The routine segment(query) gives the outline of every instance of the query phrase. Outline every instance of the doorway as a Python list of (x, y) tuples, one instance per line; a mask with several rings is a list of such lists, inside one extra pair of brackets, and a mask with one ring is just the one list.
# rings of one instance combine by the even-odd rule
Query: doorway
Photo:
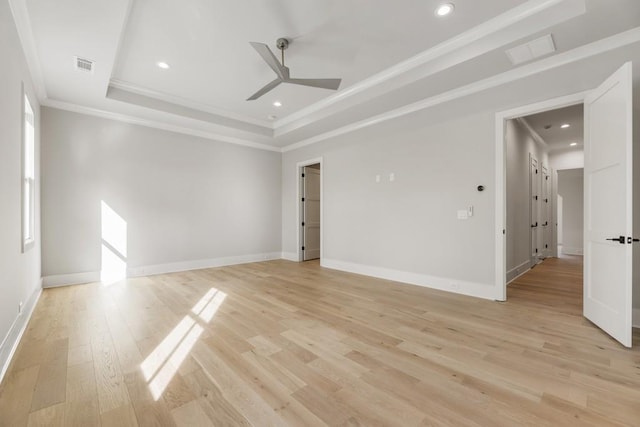
[(506, 287), (506, 236), (507, 232), (506, 185), (506, 144), (505, 131), (507, 120), (583, 103), (584, 110), (584, 232), (583, 316), (626, 347), (632, 347), (632, 333), (633, 243), (640, 240), (633, 237), (633, 206), (634, 196), (632, 183), (633, 177), (633, 66), (629, 61), (591, 91), (555, 99), (496, 114), (496, 241), (496, 300), (505, 301), (507, 296)]
[(323, 180), (322, 159), (313, 159), (303, 162), (297, 164), (298, 184), (298, 207), (297, 211), (298, 233), (298, 261), (306, 261), (320, 259), (322, 258), (323, 215), (322, 202), (322, 184)]

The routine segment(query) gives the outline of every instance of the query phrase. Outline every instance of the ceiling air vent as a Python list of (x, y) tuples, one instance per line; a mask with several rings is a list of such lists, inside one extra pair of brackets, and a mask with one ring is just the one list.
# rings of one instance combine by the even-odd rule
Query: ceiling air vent
[(89, 73), (93, 73), (94, 67), (94, 61), (75, 56), (74, 59), (74, 65), (75, 69), (81, 71)]
[(555, 43), (550, 33), (544, 36), (526, 43), (507, 50), (506, 53), (509, 58), (515, 66), (552, 53), (556, 51)]

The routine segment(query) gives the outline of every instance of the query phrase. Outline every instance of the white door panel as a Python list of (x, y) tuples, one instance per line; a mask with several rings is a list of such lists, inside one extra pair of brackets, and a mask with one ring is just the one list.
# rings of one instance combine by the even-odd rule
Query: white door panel
[(320, 170), (308, 167), (304, 167), (303, 188), (303, 195), (304, 199), (303, 206), (303, 260), (308, 260), (320, 258), (320, 226), (321, 228), (320, 219), (321, 218), (320, 211), (321, 208), (320, 203)]
[[(627, 347), (632, 347), (632, 244), (626, 240), (633, 236), (632, 217), (632, 65), (628, 62), (585, 99), (585, 203), (584, 316)], [(622, 242), (610, 240), (619, 237), (623, 237)]]

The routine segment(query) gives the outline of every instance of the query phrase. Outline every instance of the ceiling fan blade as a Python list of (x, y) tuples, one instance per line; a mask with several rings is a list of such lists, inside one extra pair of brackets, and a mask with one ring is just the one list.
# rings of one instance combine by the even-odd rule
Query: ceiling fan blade
[(283, 81), (279, 79), (275, 79), (266, 85), (246, 100), (248, 101), (255, 100), (259, 98), (276, 87)]
[(287, 79), (283, 82), (306, 86), (328, 89), (333, 90), (337, 90), (341, 83), (341, 79)]
[(273, 53), (266, 44), (254, 42), (250, 42), (251, 45), (258, 53), (269, 66), (276, 74), (280, 79), (285, 79), (289, 77), (289, 72), (288, 68), (283, 66), (278, 60)]

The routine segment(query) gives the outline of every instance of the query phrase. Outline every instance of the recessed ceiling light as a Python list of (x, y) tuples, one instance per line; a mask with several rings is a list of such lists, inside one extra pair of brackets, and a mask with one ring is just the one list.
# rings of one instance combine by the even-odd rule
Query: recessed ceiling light
[(159, 62), (157, 62), (157, 66), (162, 69), (169, 69), (170, 67), (168, 63), (161, 61)]
[(273, 101), (273, 105), (276, 107), (281, 107), (282, 105), (283, 104), (279, 101), (275, 101), (274, 103)]
[(574, 142), (569, 145), (571, 146), (577, 146), (577, 144), (578, 143)]
[(435, 12), (436, 16), (443, 17), (448, 15), (452, 13), (455, 7), (453, 3), (445, 3), (437, 7)]
[(563, 129), (569, 128), (570, 126), (570, 124), (562, 124), (561, 127)]

